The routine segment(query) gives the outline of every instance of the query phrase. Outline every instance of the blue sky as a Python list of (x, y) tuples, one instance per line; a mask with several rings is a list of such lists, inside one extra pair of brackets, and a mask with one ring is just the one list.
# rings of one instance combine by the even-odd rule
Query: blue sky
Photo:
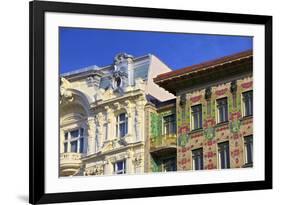
[(155, 55), (168, 65), (173, 70), (200, 63), (227, 55), (250, 49), (253, 47), (252, 37), (233, 36), (213, 35), (191, 34), (168, 33), (156, 32), (131, 31), (113, 30), (90, 29), (78, 28), (66, 28), (62, 27), (60, 30), (60, 73), (64, 73), (91, 65), (104, 66), (112, 64), (114, 56), (118, 53), (125, 52), (136, 57), (150, 53)]

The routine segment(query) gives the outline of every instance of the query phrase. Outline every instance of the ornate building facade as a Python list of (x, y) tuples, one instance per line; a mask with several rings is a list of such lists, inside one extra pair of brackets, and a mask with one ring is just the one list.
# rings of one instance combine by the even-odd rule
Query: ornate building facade
[(174, 96), (158, 86), (153, 82), (153, 78), (162, 73), (171, 71), (167, 66), (156, 57), (152, 55), (148, 55), (136, 58), (130, 55), (122, 53), (116, 56), (112, 65), (101, 67), (94, 66), (67, 73), (61, 75), (60, 94), (60, 176), (89, 175), (101, 175), (143, 173), (150, 170), (145, 162), (149, 160), (147, 153), (149, 152), (147, 133), (145, 107), (152, 98), (158, 101), (166, 101), (174, 98)]
[(188, 170), (216, 169), (253, 167), (253, 81), (252, 76), (253, 64), (252, 60), (253, 56), (251, 51), (247, 51), (208, 62), (159, 75), (154, 79), (155, 83), (164, 88), (176, 96), (177, 140), (177, 170), (183, 171)]
[(103, 67), (93, 66), (60, 75), (60, 176), (129, 174), (149, 172), (158, 172), (251, 167), (253, 166), (253, 81), (252, 77), (253, 67), (253, 55), (251, 51), (247, 51), (201, 64), (173, 71), (154, 55), (148, 55), (136, 58), (125, 53), (119, 54), (114, 58), (113, 64)]
[(176, 120), (176, 99), (172, 99), (164, 102), (160, 102), (156, 100), (152, 100), (147, 104), (145, 109), (147, 113), (148, 118), (146, 121), (149, 129), (147, 133), (149, 140), (146, 144), (149, 144), (148, 162), (149, 172), (158, 172), (177, 171), (176, 161), (177, 155), (176, 149), (177, 150)]

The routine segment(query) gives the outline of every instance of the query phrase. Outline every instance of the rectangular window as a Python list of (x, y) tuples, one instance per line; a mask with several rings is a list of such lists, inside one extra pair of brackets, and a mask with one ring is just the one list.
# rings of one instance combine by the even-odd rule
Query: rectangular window
[(253, 163), (253, 136), (251, 135), (252, 136), (248, 136), (244, 137), (244, 148), (245, 160), (245, 164), (250, 165)]
[(119, 133), (119, 137), (124, 137), (128, 132), (128, 118), (126, 114), (124, 113), (123, 113), (117, 116), (117, 127), (116, 127), (119, 132), (118, 135)]
[(203, 170), (203, 165), (204, 167), (203, 160), (203, 148), (198, 148), (200, 149), (193, 150), (192, 153), (193, 169), (194, 170)]
[(174, 157), (172, 158), (170, 158), (163, 160), (163, 168), (164, 172), (175, 171), (176, 171), (176, 158)]
[(71, 152), (75, 152), (76, 154), (78, 146), (76, 145), (78, 144), (76, 140), (71, 142), (70, 141), (71, 147)]
[(163, 117), (163, 121), (164, 131), (163, 129), (164, 133), (163, 134), (167, 135), (171, 134), (175, 134), (176, 130), (175, 121), (175, 115), (173, 114), (168, 116)]
[(244, 110), (243, 114), (245, 114), (242, 116), (252, 116), (253, 114), (253, 93), (252, 91), (248, 91), (246, 92), (245, 92), (241, 95), (243, 95), (242, 99), (243, 97), (243, 110)]
[(202, 128), (202, 105), (200, 104), (201, 105), (196, 105), (191, 107), (192, 113), (192, 128), (193, 130), (197, 129)]
[(223, 99), (218, 99), (217, 102), (217, 122), (220, 123), (228, 121), (228, 105), (227, 98), (221, 98)]
[(125, 174), (126, 172), (126, 160), (121, 160), (123, 161), (117, 161), (117, 162), (113, 164), (114, 168), (114, 173), (117, 174)]
[(64, 152), (68, 152), (83, 153), (84, 151), (84, 128), (80, 128), (67, 132), (66, 131), (64, 135), (64, 139), (63, 146)]
[(218, 146), (218, 156), (219, 166), (221, 169), (225, 169), (230, 168), (230, 164), (229, 147), (229, 142), (222, 142), (224, 143), (219, 143)]

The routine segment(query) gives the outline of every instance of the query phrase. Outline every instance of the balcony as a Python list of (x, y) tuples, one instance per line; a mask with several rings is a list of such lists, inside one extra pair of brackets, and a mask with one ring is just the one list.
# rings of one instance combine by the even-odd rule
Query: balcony
[(158, 137), (150, 139), (150, 152), (155, 155), (158, 155), (159, 157), (164, 154), (171, 154), (175, 152), (176, 152), (177, 140), (176, 134), (172, 134), (168, 135), (162, 135)]
[(79, 172), (82, 161), (81, 160), (81, 154), (79, 153), (69, 152), (67, 153), (61, 153), (60, 156), (60, 176), (71, 176), (75, 175)]

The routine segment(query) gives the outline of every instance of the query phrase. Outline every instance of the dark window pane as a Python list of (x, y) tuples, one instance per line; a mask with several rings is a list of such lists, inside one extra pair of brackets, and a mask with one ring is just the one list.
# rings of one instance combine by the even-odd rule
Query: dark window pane
[(75, 138), (79, 136), (79, 130), (74, 130), (70, 132), (71, 138)]
[(119, 115), (119, 121), (117, 122), (117, 126), (119, 126), (119, 137), (124, 137), (128, 132), (128, 119), (125, 113), (123, 113)]
[(119, 125), (120, 137), (124, 137), (126, 134), (126, 130), (125, 123), (122, 123)]
[(193, 121), (193, 129), (197, 129), (202, 128), (202, 106), (201, 104), (199, 105), (193, 106), (191, 107), (192, 111)]
[(252, 136), (246, 136), (248, 137), (244, 137), (245, 151), (246, 157), (245, 155), (246, 161), (246, 163), (253, 163), (253, 140)]
[(244, 92), (243, 94), (243, 98), (245, 113), (244, 111), (245, 116), (249, 116), (253, 115), (253, 96), (252, 91), (247, 91), (249, 92)]
[(230, 168), (230, 164), (229, 147), (229, 142), (226, 142), (218, 144), (218, 148), (220, 160), (220, 168), (223, 169)]
[(72, 141), (71, 144), (71, 152), (77, 152), (77, 141)]
[(175, 132), (175, 115), (171, 115), (163, 117), (164, 127), (164, 134), (174, 134)]
[(193, 150), (192, 152), (192, 156), (193, 160), (194, 170), (203, 170), (203, 149), (201, 148), (199, 149)]
[(126, 115), (125, 117), (125, 113), (123, 113), (119, 115), (119, 119), (120, 123), (121, 121), (125, 121)]
[(172, 157), (174, 158), (171, 158), (163, 160), (163, 163), (164, 171), (176, 171), (176, 158)]
[(68, 143), (66, 141), (64, 144), (64, 152), (68, 152), (67, 149)]
[(124, 159), (123, 161), (119, 161), (114, 164), (114, 172), (117, 174), (122, 174), (126, 173), (126, 162)]
[(219, 123), (223, 122), (228, 121), (228, 107), (227, 98), (221, 98), (223, 99), (218, 99), (217, 102), (218, 116), (219, 120), (218, 118), (218, 123)]

